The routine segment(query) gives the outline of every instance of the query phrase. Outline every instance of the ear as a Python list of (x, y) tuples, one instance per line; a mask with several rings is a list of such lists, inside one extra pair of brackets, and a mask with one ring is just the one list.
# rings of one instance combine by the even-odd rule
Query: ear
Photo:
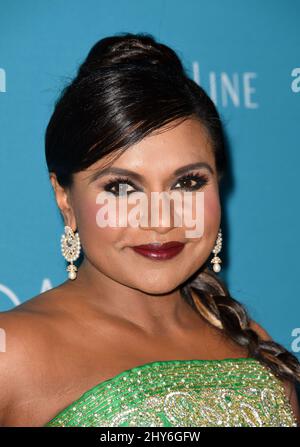
[(72, 206), (70, 190), (61, 186), (58, 181), (55, 173), (51, 172), (49, 176), (55, 195), (57, 204), (63, 216), (65, 224), (71, 227), (74, 233), (77, 227), (75, 215), (74, 210)]

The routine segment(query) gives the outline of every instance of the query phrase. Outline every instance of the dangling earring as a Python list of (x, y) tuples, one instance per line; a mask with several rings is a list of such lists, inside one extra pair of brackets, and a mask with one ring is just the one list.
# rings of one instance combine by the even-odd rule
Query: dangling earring
[(215, 246), (213, 250), (212, 251), (214, 254), (214, 256), (211, 262), (213, 265), (213, 269), (216, 273), (220, 272), (221, 268), (221, 267), (220, 263), (222, 262), (220, 258), (221, 257), (215, 256), (221, 251), (222, 245), (222, 232), (220, 227), (218, 234)]
[(72, 263), (75, 261), (79, 258), (81, 246), (78, 232), (74, 233), (71, 227), (66, 225), (64, 228), (65, 234), (62, 235), (61, 240), (61, 248), (62, 254), (67, 261), (71, 263), (67, 267), (68, 277), (72, 280), (76, 279), (77, 275), (77, 267)]

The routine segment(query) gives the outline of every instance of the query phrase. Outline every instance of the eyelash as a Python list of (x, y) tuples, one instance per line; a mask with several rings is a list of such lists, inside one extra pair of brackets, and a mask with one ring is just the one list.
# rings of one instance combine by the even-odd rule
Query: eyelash
[[(197, 184), (189, 188), (184, 188), (185, 190), (192, 191), (199, 189), (207, 184), (209, 180), (207, 176), (202, 174), (203, 175), (201, 175), (197, 173), (190, 173), (178, 179), (177, 183), (180, 182), (188, 180), (193, 180), (197, 181)], [(117, 196), (119, 192), (115, 192), (111, 191), (112, 186), (113, 187), (117, 187), (117, 190), (119, 190), (119, 184), (124, 183), (122, 184), (127, 184), (133, 187), (134, 188), (136, 188), (133, 182), (127, 177), (117, 177), (112, 180), (110, 180), (105, 184), (104, 189), (105, 191), (110, 192)], [(128, 195), (129, 194), (135, 191), (130, 191), (126, 194)]]

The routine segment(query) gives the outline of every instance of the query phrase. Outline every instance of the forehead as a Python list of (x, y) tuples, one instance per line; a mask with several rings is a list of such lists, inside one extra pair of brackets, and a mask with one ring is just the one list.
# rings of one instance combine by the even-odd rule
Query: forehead
[(122, 154), (118, 160), (118, 164), (129, 163), (138, 167), (149, 167), (154, 164), (169, 163), (171, 166), (173, 162), (177, 164), (180, 159), (182, 160), (203, 157), (208, 158), (212, 156), (212, 152), (211, 143), (207, 131), (201, 123), (195, 119), (188, 119), (173, 127), (165, 130), (162, 128), (150, 135), (146, 137), (140, 142), (134, 145), (128, 150)]
[(86, 176), (102, 168), (115, 167), (133, 170), (150, 175), (153, 173), (157, 176), (165, 174), (166, 171), (173, 172), (179, 167), (186, 164), (204, 161), (211, 164), (214, 170), (214, 158), (211, 141), (208, 132), (199, 120), (190, 118), (178, 123), (174, 121), (170, 128), (170, 124), (163, 127), (152, 133), (139, 142), (133, 145), (122, 153), (115, 160), (110, 154), (97, 161), (84, 172)]

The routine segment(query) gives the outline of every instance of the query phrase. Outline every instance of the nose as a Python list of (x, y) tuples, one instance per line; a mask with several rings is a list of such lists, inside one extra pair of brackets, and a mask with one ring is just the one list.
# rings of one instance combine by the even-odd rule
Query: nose
[(148, 197), (147, 205), (142, 208), (140, 224), (140, 228), (153, 230), (160, 234), (164, 234), (168, 232), (174, 228), (174, 205), (173, 201), (168, 193), (163, 191), (159, 193), (151, 193)]

